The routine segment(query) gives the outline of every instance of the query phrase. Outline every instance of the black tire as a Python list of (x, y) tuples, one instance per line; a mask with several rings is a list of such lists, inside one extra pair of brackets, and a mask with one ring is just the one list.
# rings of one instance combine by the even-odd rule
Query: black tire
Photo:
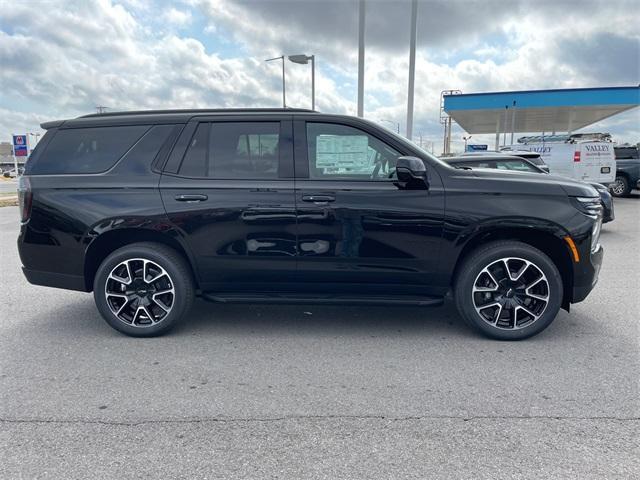
[(612, 195), (616, 197), (624, 197), (628, 196), (631, 192), (631, 186), (626, 176), (622, 175), (618, 175), (616, 178), (615, 183), (610, 186), (610, 190)]
[[(454, 284), (454, 295), (458, 312), (469, 326), (491, 338), (501, 340), (522, 340), (538, 334), (550, 325), (555, 318), (562, 304), (563, 292), (563, 283), (559, 272), (552, 260), (541, 251), (525, 243), (514, 241), (498, 241), (483, 245), (468, 255), (460, 266)], [(481, 292), (474, 293), (474, 284), (488, 279), (481, 276), (488, 276), (483, 271), (484, 267), (499, 268), (505, 263), (500, 261), (505, 258), (512, 258), (510, 266), (526, 265), (521, 259), (534, 265), (529, 271), (523, 270), (523, 276), (534, 279), (533, 275), (543, 274), (546, 283), (531, 288), (544, 288), (542, 296), (546, 290), (547, 301), (536, 300), (516, 293), (524, 291), (520, 288), (499, 287), (499, 291), (489, 293)], [(484, 306), (485, 302), (480, 304), (481, 312), (477, 312), (475, 302), (478, 298), (483, 299), (482, 295), (491, 296), (486, 302), (487, 306), (497, 299), (498, 303), (507, 302), (507, 306), (496, 306), (494, 311)], [(533, 302), (533, 306), (540, 308), (538, 317), (526, 314), (524, 310), (512, 306), (520, 305), (530, 308), (528, 304), (520, 304), (523, 298), (525, 302)], [(497, 320), (493, 326), (482, 314), (493, 318), (491, 320), (509, 315), (510, 325), (506, 320), (499, 325)], [(513, 329), (513, 312), (515, 312), (515, 323), (518, 327)], [(500, 281), (495, 273), (490, 278)], [(503, 282), (511, 281), (510, 275)], [(492, 288), (493, 280), (488, 280)]]
[[(194, 283), (191, 270), (182, 255), (171, 248), (160, 244), (145, 242), (131, 244), (118, 249), (113, 252), (102, 262), (97, 271), (94, 280), (94, 297), (98, 310), (107, 323), (115, 329), (127, 335), (137, 337), (149, 337), (161, 335), (173, 328), (186, 317), (192, 305), (195, 294)], [(139, 318), (136, 310), (132, 323), (118, 317), (112, 308), (113, 304), (108, 303), (106, 290), (108, 281), (113, 282), (109, 277), (113, 269), (128, 261), (133, 269), (141, 260), (135, 259), (144, 259), (164, 269), (166, 275), (158, 282), (165, 282), (173, 290), (163, 304), (171, 302), (168, 313), (162, 311), (156, 303), (149, 311), (153, 314), (154, 310), (165, 315), (154, 323), (150, 321), (144, 311)], [(108, 288), (112, 289), (114, 284), (110, 283)], [(110, 294), (110, 302), (115, 301)], [(151, 295), (148, 291), (147, 297)], [(146, 325), (147, 321), (152, 323)]]

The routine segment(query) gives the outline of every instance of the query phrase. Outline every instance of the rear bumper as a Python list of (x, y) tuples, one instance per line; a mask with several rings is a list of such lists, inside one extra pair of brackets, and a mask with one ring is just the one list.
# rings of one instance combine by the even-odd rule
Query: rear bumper
[(572, 299), (572, 303), (577, 303), (585, 300), (597, 283), (604, 254), (602, 246), (600, 244), (597, 250), (589, 255), (581, 258), (589, 259), (586, 261), (582, 261), (583, 264), (579, 270), (574, 272), (574, 282)]
[(80, 276), (33, 270), (23, 267), (22, 269), (25, 276), (29, 283), (36, 285), (87, 292), (85, 285), (84, 277)]

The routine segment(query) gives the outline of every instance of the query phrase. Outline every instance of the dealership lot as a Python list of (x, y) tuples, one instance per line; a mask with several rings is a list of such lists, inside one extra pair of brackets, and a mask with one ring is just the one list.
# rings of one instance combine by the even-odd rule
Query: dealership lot
[(98, 316), (91, 295), (31, 286), (23, 278), (15, 244), (18, 229), (16, 208), (0, 208), (0, 215), (0, 478), (390, 478), (496, 478), (513, 477), (628, 478), (640, 476), (640, 295), (640, 196), (615, 200), (616, 220), (603, 228), (602, 240), (606, 255), (598, 286), (586, 301), (565, 312), (541, 335), (520, 343), (491, 342), (466, 329), (450, 301), (440, 308), (417, 308), (220, 305), (197, 301), (189, 321), (167, 337), (135, 340), (116, 333)]

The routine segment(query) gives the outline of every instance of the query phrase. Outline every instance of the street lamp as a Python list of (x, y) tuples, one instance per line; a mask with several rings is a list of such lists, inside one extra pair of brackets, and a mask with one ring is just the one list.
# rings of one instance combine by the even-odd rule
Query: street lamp
[(283, 108), (286, 108), (286, 104), (285, 83), (285, 59), (284, 55), (281, 56), (269, 59), (264, 60), (268, 62), (276, 60), (281, 60), (282, 62), (282, 90)]
[(33, 145), (37, 145), (39, 137), (41, 134), (37, 132), (35, 133), (29, 132), (28, 135), (36, 137), (35, 138), (35, 144)]
[(380, 122), (387, 122), (392, 124), (396, 126), (396, 130), (399, 135), (400, 131), (400, 124), (401, 123), (386, 119), (379, 119)]
[(312, 81), (311, 85), (312, 93), (312, 110), (315, 110), (315, 55), (308, 56), (304, 54), (297, 55), (292, 55), (288, 56), (289, 60), (294, 63), (307, 65), (311, 61), (312, 75)]
[(467, 136), (469, 137), (465, 136), (462, 137), (465, 143), (464, 144), (464, 149), (465, 153), (467, 150), (467, 143), (472, 137), (472, 135)]

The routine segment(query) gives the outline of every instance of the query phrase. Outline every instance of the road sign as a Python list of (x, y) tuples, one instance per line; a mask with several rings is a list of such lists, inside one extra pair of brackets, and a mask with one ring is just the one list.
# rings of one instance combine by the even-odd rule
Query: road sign
[(28, 148), (27, 135), (13, 135), (13, 148), (15, 157), (28, 157)]
[(467, 147), (466, 151), (470, 152), (477, 151), (487, 151), (488, 149), (488, 145), (484, 144), (468, 144)]

